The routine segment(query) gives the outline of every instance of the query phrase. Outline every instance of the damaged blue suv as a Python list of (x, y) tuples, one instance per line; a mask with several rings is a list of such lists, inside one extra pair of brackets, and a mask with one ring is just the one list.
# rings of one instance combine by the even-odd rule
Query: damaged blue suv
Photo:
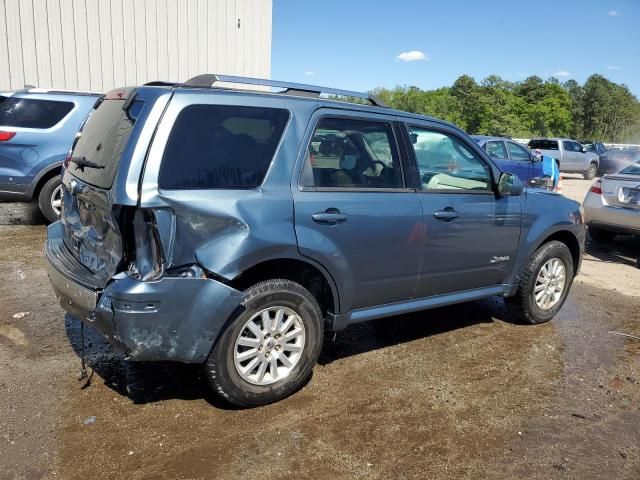
[[(132, 359), (202, 363), (213, 389), (233, 404), (248, 407), (277, 401), (297, 390), (311, 374), (326, 333), (340, 330), (352, 323), (499, 295), (521, 321), (534, 324), (550, 321), (562, 306), (581, 263), (586, 232), (578, 204), (554, 192), (524, 189), (516, 175), (502, 172), (478, 144), (454, 125), (435, 119), (390, 109), (372, 95), (266, 80), (201, 74), (183, 84), (156, 83), (109, 92), (96, 104), (64, 165), (62, 219), (49, 227), (46, 248), (49, 277), (63, 308), (97, 330)], [(257, 90), (218, 88), (216, 83), (258, 85)]]

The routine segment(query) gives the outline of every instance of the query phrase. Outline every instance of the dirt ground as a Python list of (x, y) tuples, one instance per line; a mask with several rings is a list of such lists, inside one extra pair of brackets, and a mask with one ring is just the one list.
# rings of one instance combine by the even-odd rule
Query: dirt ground
[[(79, 381), (80, 324), (63, 313), (49, 287), (42, 252), (45, 230), (41, 216), (30, 206), (3, 204), (0, 210), (0, 479), (62, 478), (191, 479), (279, 478), (348, 479), (509, 479), (513, 478), (548, 479), (640, 479), (640, 341), (609, 332), (640, 335), (640, 271), (632, 265), (640, 247), (638, 239), (619, 239), (604, 247), (589, 243), (582, 270), (562, 311), (552, 322), (537, 327), (511, 324), (499, 298), (353, 326), (327, 343), (311, 381), (299, 392), (278, 404), (251, 410), (235, 410), (220, 402), (203, 384), (198, 367), (128, 362), (86, 328), (87, 356), (94, 373), (89, 384)], [(591, 182), (565, 177), (564, 193), (581, 201)]]

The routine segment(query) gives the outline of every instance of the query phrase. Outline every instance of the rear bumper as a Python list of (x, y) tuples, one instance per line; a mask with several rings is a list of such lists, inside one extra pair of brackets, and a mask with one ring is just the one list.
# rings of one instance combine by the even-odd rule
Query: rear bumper
[(585, 222), (588, 226), (592, 225), (613, 232), (627, 234), (640, 234), (640, 209), (635, 209), (609, 206), (603, 204), (600, 195), (594, 194), (590, 192), (586, 197), (583, 203)]
[(157, 281), (143, 282), (121, 274), (114, 276), (104, 286), (91, 278), (91, 273), (62, 245), (62, 225), (58, 221), (49, 227), (45, 250), (50, 281), (62, 307), (69, 313), (95, 328), (113, 345), (134, 359), (147, 361), (166, 360), (190, 363), (200, 363), (205, 361), (222, 328), (243, 299), (243, 293), (222, 283), (206, 278), (164, 277)]

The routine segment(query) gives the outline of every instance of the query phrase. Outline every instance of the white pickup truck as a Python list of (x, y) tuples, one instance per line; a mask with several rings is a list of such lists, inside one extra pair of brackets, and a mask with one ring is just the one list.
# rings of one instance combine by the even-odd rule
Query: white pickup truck
[(578, 142), (572, 139), (560, 138), (536, 138), (530, 140), (528, 144), (531, 151), (540, 151), (543, 155), (547, 155), (553, 157), (557, 160), (560, 171), (570, 173), (582, 173), (585, 179), (593, 179), (596, 175), (598, 170), (599, 160), (598, 155), (593, 152), (588, 151)]

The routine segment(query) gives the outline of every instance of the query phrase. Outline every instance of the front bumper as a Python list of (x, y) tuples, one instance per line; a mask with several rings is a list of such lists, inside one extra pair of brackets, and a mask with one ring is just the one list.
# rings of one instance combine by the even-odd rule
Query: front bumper
[(98, 330), (109, 342), (134, 359), (147, 361), (166, 360), (190, 363), (200, 363), (205, 361), (219, 334), (229, 318), (240, 305), (243, 298), (243, 293), (220, 282), (207, 278), (164, 277), (158, 280), (143, 282), (121, 273), (103, 283), (81, 264), (64, 245), (62, 239), (63, 231), (60, 222), (49, 225), (45, 248), (49, 278), (62, 307), (68, 312)]

